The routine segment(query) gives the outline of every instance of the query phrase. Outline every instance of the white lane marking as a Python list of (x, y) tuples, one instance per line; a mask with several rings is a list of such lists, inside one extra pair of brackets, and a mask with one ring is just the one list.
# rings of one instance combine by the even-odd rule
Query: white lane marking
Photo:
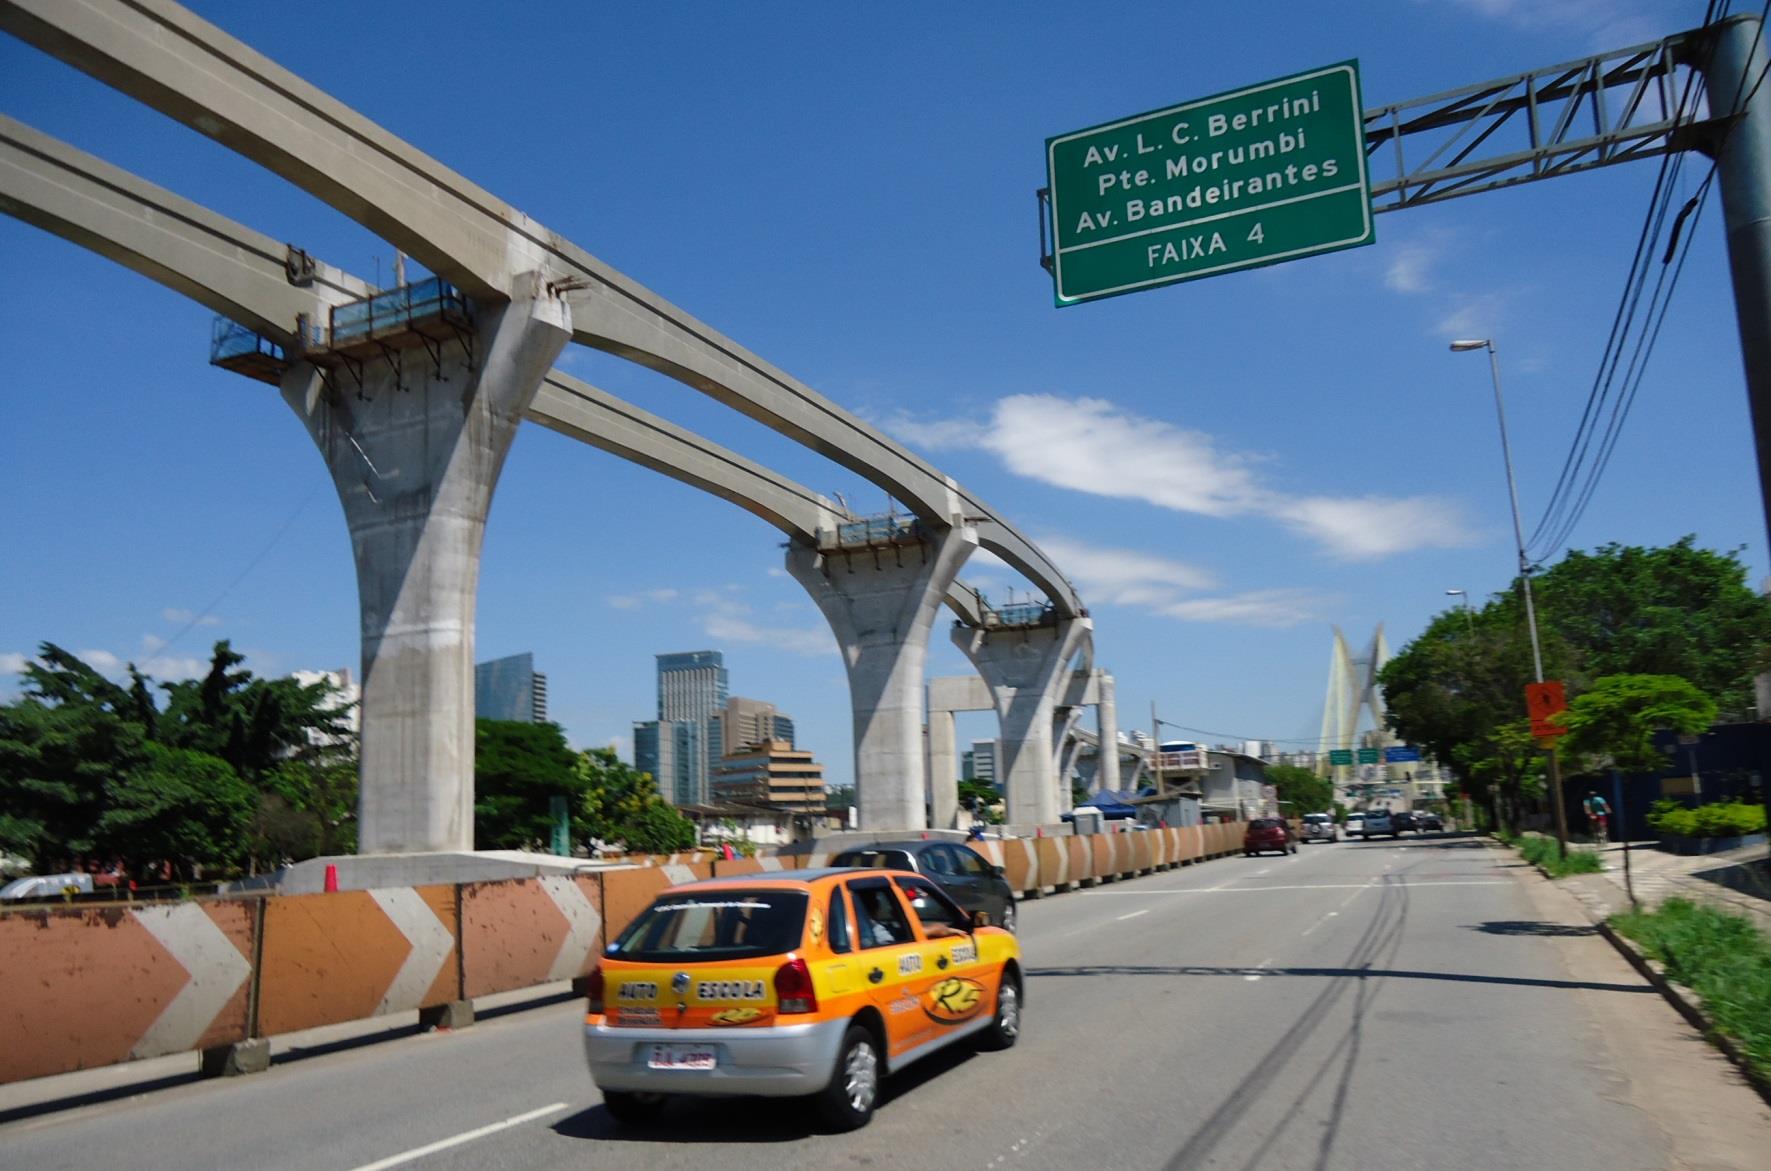
[(1262, 969), (1266, 969), (1270, 967), (1273, 962), (1273, 958), (1269, 957), (1257, 965), (1257, 970), (1253, 973), (1244, 976), (1245, 981), (1251, 982), (1255, 982), (1260, 980), (1262, 976)]
[[(1345, 889), (1360, 891), (1375, 888), (1376, 883), (1347, 884), (1279, 885), (1245, 888), (1215, 887), (1195, 889), (1096, 889), (1080, 893), (1081, 897), (1120, 896), (1188, 895), (1214, 893), (1260, 893), (1308, 890), (1326, 890)], [(1511, 885), (1511, 880), (1458, 880), (1454, 881), (1407, 881), (1390, 884), (1410, 890), (1444, 887)]]
[(413, 1149), (352, 1169), (352, 1171), (379, 1171), (406, 1163), (440, 1151), (452, 1148), (568, 1108), (565, 1102), (556, 1103)]
[(1116, 921), (1123, 921), (1141, 916), (1149, 913), (1150, 909), (1146, 908), (1116, 917)]
[(1341, 913), (1337, 910), (1328, 912), (1325, 916), (1310, 927), (1304, 930), (1300, 935), (1307, 936), (1326, 922), (1328, 918), (1336, 917)]
[(1271, 868), (1268, 868), (1257, 871), (1255, 876), (1263, 876), (1271, 872)]

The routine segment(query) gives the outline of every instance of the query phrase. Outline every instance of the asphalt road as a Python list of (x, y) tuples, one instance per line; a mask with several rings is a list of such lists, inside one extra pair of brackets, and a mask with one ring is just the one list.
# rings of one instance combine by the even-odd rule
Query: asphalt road
[[(939, 1054), (893, 1080), (870, 1128), (849, 1135), (820, 1134), (806, 1108), (790, 1100), (724, 1100), (677, 1106), (651, 1129), (621, 1130), (605, 1111), (582, 1063), (577, 1000), (505, 1014), (463, 1030), (317, 1052), (253, 1077), (188, 1084), (0, 1125), (0, 1168), (426, 1168), (762, 1168), (857, 1165), (896, 1168), (1453, 1168), (1639, 1169), (1736, 1165), (1726, 1147), (1692, 1151), (1701, 1103), (1724, 1103), (1745, 1151), (1771, 1133), (1761, 1102), (1743, 1093), (1654, 993), (1584, 928), (1543, 909), (1546, 896), (1501, 853), (1464, 837), (1308, 846), (1296, 857), (1235, 858), (1023, 904), (1020, 930), (1030, 975), (1024, 1037), (1010, 1052)], [(1699, 1105), (1661, 1111), (1657, 1078), (1682, 1084)]]

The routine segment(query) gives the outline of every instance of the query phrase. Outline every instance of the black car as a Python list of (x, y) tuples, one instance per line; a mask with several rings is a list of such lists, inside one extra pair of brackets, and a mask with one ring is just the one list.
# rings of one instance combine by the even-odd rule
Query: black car
[(1437, 814), (1429, 813), (1423, 813), (1416, 816), (1416, 827), (1419, 832), (1443, 832), (1443, 821)]
[(1420, 832), (1417, 817), (1413, 812), (1407, 811), (1392, 812), (1392, 825), (1397, 834), (1404, 832)]
[(991, 923), (1013, 932), (1016, 928), (1016, 909), (1013, 893), (1000, 869), (963, 844), (936, 840), (876, 843), (844, 850), (830, 859), (831, 866), (897, 869), (923, 874), (947, 891), (966, 911), (987, 911)]

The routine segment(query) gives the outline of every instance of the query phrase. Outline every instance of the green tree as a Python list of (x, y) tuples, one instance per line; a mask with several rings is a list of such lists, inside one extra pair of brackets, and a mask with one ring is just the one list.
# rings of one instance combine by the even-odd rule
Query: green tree
[(39, 871), (63, 869), (92, 855), (97, 847), (94, 832), (106, 804), (106, 787), (112, 778), (141, 768), (147, 762), (146, 739), (139, 724), (129, 717), (134, 705), (131, 693), (106, 680), (78, 657), (46, 642), (24, 672), (24, 695), (16, 702), (0, 706), (0, 849), (28, 856)]
[(979, 820), (994, 824), (1000, 823), (1003, 815), (994, 808), (1001, 803), (1001, 795), (990, 782), (965, 777), (958, 782), (958, 800), (961, 808), (968, 810)]
[(654, 777), (619, 760), (613, 749), (599, 748), (580, 751), (574, 766), (584, 785), (579, 805), (587, 827), (587, 834), (607, 842), (624, 842), (630, 851), (662, 854), (695, 846), (696, 828), (658, 793)]
[(174, 879), (186, 880), (237, 869), (244, 857), (248, 827), (258, 796), (227, 762), (209, 754), (149, 742), (143, 767), (114, 775), (107, 784), (105, 807), (95, 828), (95, 850), (102, 856), (119, 860), (131, 874), (149, 874), (162, 863), (170, 868)]
[(1672, 545), (1653, 548), (1609, 544), (1589, 553), (1573, 551), (1534, 582), (1541, 619), (1576, 651), (1582, 682), (1604, 676), (1631, 674), (1679, 676), (1716, 701), (1721, 711), (1744, 714), (1754, 706), (1753, 680), (1771, 643), (1771, 601), (1751, 588), (1737, 552), (1720, 553), (1696, 547), (1690, 535)]
[[(576, 767), (578, 756), (570, 749), (558, 724), (480, 719), (476, 723), (475, 790), (475, 841), (477, 849), (545, 849), (551, 838), (554, 821), (551, 811), (552, 797), (567, 797), (569, 809), (581, 809), (588, 783)], [(576, 841), (585, 837), (589, 826), (582, 816), (572, 816), (572, 835)]]
[[(1743, 712), (1751, 705), (1753, 673), (1762, 668), (1771, 639), (1771, 602), (1748, 588), (1745, 568), (1735, 555), (1700, 549), (1690, 536), (1662, 549), (1609, 544), (1589, 552), (1574, 551), (1533, 580), (1546, 677), (1564, 679), (1577, 697), (1594, 678), (1623, 674), (1680, 675), (1719, 700), (1724, 711)], [(1525, 686), (1534, 676), (1521, 592), (1516, 581), (1512, 590), (1489, 600), (1479, 611), (1451, 610), (1439, 615), (1386, 665), (1380, 677), (1392, 730), (1458, 770), (1477, 800), (1485, 801), (1491, 789), (1515, 801), (1535, 788), (1537, 763), (1528, 736), (1518, 730)]]
[(1694, 733), (1710, 726), (1718, 705), (1684, 678), (1665, 675), (1632, 674), (1602, 677), (1572, 702), (1563, 720), (1568, 731), (1563, 750), (1570, 755), (1587, 760), (1591, 767), (1610, 765), (1628, 772), (1656, 771), (1665, 765), (1665, 757), (1652, 743), (1656, 731)]
[[(168, 707), (157, 708), (153, 681), (130, 664), (128, 687), (118, 685), (57, 645), (46, 642), (25, 672), (25, 695), (0, 707), (0, 848), (29, 854), (40, 868), (61, 868), (80, 860), (124, 859), (140, 870), (164, 863), (182, 872), (228, 870), (256, 857), (284, 858), (295, 849), (349, 849), (355, 840), (339, 800), (355, 803), (354, 739), (344, 721), (349, 714), (328, 685), (253, 678), (226, 641), (217, 643), (206, 678), (163, 685)], [(196, 811), (192, 831), (176, 835), (167, 824), (182, 810)], [(237, 817), (240, 793), (246, 793), (247, 814)]]
[(1304, 813), (1329, 811), (1333, 803), (1333, 784), (1310, 769), (1294, 765), (1270, 764), (1264, 770), (1266, 782), (1276, 787), (1278, 799), (1283, 803), (1282, 812), (1288, 817), (1301, 817)]

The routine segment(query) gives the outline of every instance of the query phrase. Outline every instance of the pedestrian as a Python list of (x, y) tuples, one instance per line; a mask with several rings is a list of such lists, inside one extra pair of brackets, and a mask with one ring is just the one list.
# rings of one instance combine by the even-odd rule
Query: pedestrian
[(1594, 790), (1589, 790), (1582, 804), (1588, 821), (1589, 831), (1596, 840), (1602, 843), (1607, 840), (1609, 806), (1605, 799)]

